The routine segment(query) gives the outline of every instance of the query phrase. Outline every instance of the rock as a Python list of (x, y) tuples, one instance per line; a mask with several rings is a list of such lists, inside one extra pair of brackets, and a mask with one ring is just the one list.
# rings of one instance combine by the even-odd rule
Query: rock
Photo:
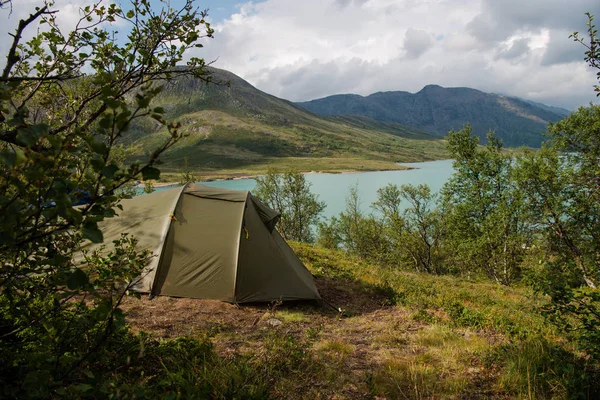
[(282, 324), (282, 321), (279, 320), (274, 318), (270, 318), (265, 321), (266, 323), (267, 324), (273, 327), (276, 327)]

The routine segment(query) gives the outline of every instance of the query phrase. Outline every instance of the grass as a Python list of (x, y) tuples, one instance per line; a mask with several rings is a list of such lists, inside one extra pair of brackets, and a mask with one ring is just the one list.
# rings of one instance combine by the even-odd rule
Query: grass
[(306, 321), (307, 317), (306, 314), (301, 311), (296, 310), (282, 309), (284, 310), (279, 310), (275, 313), (274, 318), (280, 320), (284, 323), (297, 323)]
[[(214, 366), (220, 377), (209, 376), (223, 394), (223, 379), (238, 389), (247, 381), (261, 396), (275, 398), (403, 398), (414, 399), (437, 398), (516, 398), (539, 399), (562, 398), (593, 398), (599, 395), (597, 366), (571, 342), (540, 316), (539, 307), (547, 301), (524, 287), (503, 287), (485, 282), (412, 273), (376, 266), (339, 252), (293, 242), (294, 249), (313, 274), (321, 295), (331, 307), (307, 303), (237, 306), (215, 301), (165, 298), (128, 300), (125, 305), (131, 325), (157, 338), (207, 337), (214, 351)], [(283, 322), (275, 327), (267, 322), (273, 318)]]

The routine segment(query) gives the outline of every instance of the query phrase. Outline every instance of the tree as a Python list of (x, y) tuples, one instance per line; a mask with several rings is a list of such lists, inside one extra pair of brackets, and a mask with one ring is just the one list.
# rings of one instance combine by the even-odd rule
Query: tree
[(153, 193), (155, 191), (154, 182), (153, 180), (146, 180), (144, 183), (144, 192), (147, 194)]
[(290, 170), (283, 173), (270, 169), (264, 177), (256, 178), (257, 183), (255, 194), (267, 204), (281, 214), (281, 218), (277, 226), (278, 230), (286, 240), (295, 240), (309, 243), (314, 240), (312, 226), (316, 224), (325, 207), (325, 203), (319, 201), (318, 196), (310, 192), (310, 185), (303, 174), (294, 170)]
[(198, 180), (196, 176), (189, 166), (189, 160), (187, 156), (185, 156), (184, 159), (184, 164), (181, 172), (179, 178), (179, 184), (184, 185), (191, 182), (195, 182)]
[[(445, 272), (442, 248), (442, 242), (444, 231), (443, 213), (436, 206), (437, 195), (431, 193), (431, 189), (426, 185), (403, 185), (399, 187), (390, 183), (385, 187), (378, 190), (378, 200), (372, 205), (383, 214), (386, 227), (386, 231), (391, 242), (391, 249), (395, 253), (394, 260), (410, 266), (417, 271), (438, 274)], [(408, 202), (408, 206), (404, 211), (400, 211), (402, 200)]]
[(383, 264), (387, 264), (390, 258), (391, 252), (389, 240), (387, 236), (384, 222), (371, 215), (364, 215), (360, 208), (361, 203), (357, 185), (350, 188), (349, 193), (346, 199), (346, 209), (340, 213), (338, 217), (333, 217), (327, 222), (323, 222), (319, 224), (319, 235), (318, 242), (324, 244), (328, 247), (333, 248), (340, 246), (345, 250), (362, 258)]
[[(152, 100), (160, 93), (162, 83), (178, 75), (193, 75), (208, 82), (204, 60), (191, 58), (186, 68), (177, 67), (187, 50), (200, 46), (198, 39), (212, 36), (213, 31), (205, 19), (206, 13), (195, 8), (190, 0), (177, 10), (166, 7), (156, 11), (149, 0), (134, 0), (126, 10), (116, 4), (87, 6), (80, 10), (80, 20), (72, 31), (63, 33), (54, 18), (59, 11), (50, 0), (36, 8), (28, 18), (19, 21), (0, 79), (0, 344), (2, 394), (13, 397), (24, 395), (50, 397), (57, 387), (67, 385), (86, 371), (86, 363), (96, 360), (112, 333), (126, 328), (118, 306), (150, 254), (137, 248), (135, 239), (127, 236), (109, 245), (107, 253), (80, 254), (86, 241), (103, 242), (98, 222), (117, 214), (121, 190), (134, 180), (158, 179), (160, 171), (156, 167), (159, 156), (181, 137), (177, 123), (166, 120), (164, 108), (152, 107)], [(125, 166), (115, 159), (118, 144), (134, 121), (140, 118), (152, 118), (167, 127), (170, 135), (143, 164), (138, 162)], [(126, 38), (121, 39), (113, 31), (113, 26), (129, 29)], [(35, 33), (28, 42), (21, 42), (26, 31)]]
[[(540, 259), (541, 271), (537, 274), (534, 285), (537, 290), (552, 299), (543, 312), (549, 319), (566, 330), (575, 334), (588, 352), (596, 358), (600, 358), (600, 293), (598, 289), (600, 282), (600, 106), (591, 105), (579, 109), (563, 120), (549, 127), (550, 143), (538, 153), (529, 152), (519, 159), (517, 177), (532, 215), (532, 220), (539, 228), (538, 238), (545, 256)], [(599, 40), (592, 15), (588, 14), (588, 43), (576, 32), (570, 36), (587, 48), (585, 59), (591, 67), (600, 70)], [(600, 71), (597, 76), (600, 82)], [(595, 90), (600, 93), (596, 84)]]
[[(563, 120), (549, 127), (551, 143), (538, 154), (529, 153), (519, 161), (519, 181), (525, 193), (536, 222), (540, 227), (540, 238), (549, 255), (539, 261), (544, 267), (534, 286), (542, 293), (550, 296), (551, 301), (544, 311), (545, 315), (560, 326), (576, 335), (589, 353), (598, 359), (600, 355), (600, 293), (598, 287), (600, 283), (600, 106), (592, 105), (579, 109)], [(600, 70), (599, 40), (592, 15), (588, 13), (588, 43), (576, 32), (570, 36), (587, 48), (585, 59), (590, 67)], [(600, 95), (600, 88), (595, 84), (595, 90)], [(600, 82), (600, 72), (596, 75)]]
[(455, 173), (443, 188), (443, 201), (447, 216), (448, 247), (454, 250), (454, 263), (457, 269), (464, 272), (481, 271), (498, 283), (509, 284), (518, 276), (521, 262), (528, 240), (528, 223), (525, 217), (521, 192), (514, 183), (512, 157), (502, 152), (502, 144), (492, 133), (488, 134), (488, 144), (482, 149), (478, 148), (479, 140), (468, 124), (463, 130), (450, 132), (448, 136), (448, 149), (455, 160), (453, 164)]

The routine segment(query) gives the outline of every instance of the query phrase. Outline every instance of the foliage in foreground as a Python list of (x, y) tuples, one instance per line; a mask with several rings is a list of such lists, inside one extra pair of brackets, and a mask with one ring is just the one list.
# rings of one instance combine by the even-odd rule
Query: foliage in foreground
[[(192, 330), (193, 335), (159, 340), (145, 334), (134, 335), (125, 330), (113, 335), (101, 355), (87, 361), (55, 395), (71, 398), (104, 398), (112, 395), (119, 398), (255, 398), (357, 397), (420, 398), (442, 397), (593, 398), (599, 393), (597, 365), (579, 351), (537, 313), (537, 308), (545, 301), (525, 288), (506, 287), (486, 282), (471, 282), (451, 277), (436, 277), (423, 273), (408, 273), (368, 263), (346, 254), (299, 243), (292, 243), (296, 252), (320, 281), (336, 282), (340, 290), (350, 290), (354, 300), (339, 313), (304, 304), (283, 306), (278, 310), (262, 309), (284, 322), (278, 328), (240, 327), (241, 331), (213, 327), (206, 330)], [(9, 381), (1, 395), (19, 397), (48, 397), (47, 388), (39, 384), (22, 388)], [(379, 304), (367, 313), (361, 312), (361, 299), (378, 300)], [(357, 351), (368, 335), (370, 345)], [(242, 347), (225, 345), (244, 342)]]
[(156, 340), (142, 333), (135, 336), (126, 329), (113, 335), (99, 356), (86, 363), (85, 368), (74, 372), (68, 381), (62, 387), (54, 389), (40, 381), (31, 380), (19, 387), (19, 380), (9, 381), (0, 388), (0, 396), (4, 398), (45, 398), (57, 396), (65, 398), (154, 398), (177, 399), (200, 398), (235, 399), (263, 399), (272, 397), (273, 384), (283, 377), (308, 373), (314, 368), (311, 357), (307, 351), (307, 344), (289, 335), (272, 336), (265, 347), (255, 354), (236, 354), (231, 357), (222, 357), (215, 352), (210, 336), (184, 337), (167, 340)]
[[(128, 335), (119, 305), (150, 256), (147, 252), (136, 248), (136, 239), (126, 236), (108, 245), (107, 253), (86, 253), (83, 249), (88, 242), (100, 243), (103, 239), (98, 223), (117, 214), (119, 201), (133, 181), (158, 179), (160, 171), (156, 168), (159, 156), (182, 137), (177, 123), (165, 119), (165, 109), (152, 106), (152, 101), (162, 91), (161, 83), (179, 75), (194, 75), (207, 82), (204, 60), (191, 58), (186, 68), (176, 68), (186, 51), (195, 47), (200, 37), (211, 37), (213, 31), (205, 20), (206, 14), (195, 8), (192, 1), (185, 1), (178, 10), (166, 6), (157, 10), (146, 0), (138, 0), (123, 9), (114, 3), (105, 6), (101, 2), (81, 8), (77, 25), (69, 32), (62, 31), (56, 19), (57, 7), (50, 1), (44, 2), (26, 19), (19, 21), (0, 79), (0, 360), (0, 385), (11, 396), (45, 397), (82, 380), (77, 374), (92, 373), (91, 365), (106, 356), (105, 349), (113, 334)], [(122, 149), (117, 143), (126, 135), (132, 123), (142, 117), (150, 117), (170, 133), (145, 161), (124, 166)], [(129, 32), (123, 40), (117, 40), (112, 23)]]

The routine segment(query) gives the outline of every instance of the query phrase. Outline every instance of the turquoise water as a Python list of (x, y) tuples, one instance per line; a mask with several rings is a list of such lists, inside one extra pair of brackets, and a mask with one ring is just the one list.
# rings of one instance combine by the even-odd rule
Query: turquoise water
[[(307, 180), (311, 185), (311, 191), (319, 196), (319, 199), (325, 202), (327, 207), (324, 212), (324, 217), (328, 218), (338, 214), (345, 209), (345, 200), (351, 186), (357, 185), (361, 201), (361, 209), (366, 212), (372, 212), (370, 205), (377, 200), (377, 190), (390, 183), (398, 185), (407, 184), (428, 184), (434, 192), (439, 190), (452, 174), (452, 159), (439, 161), (402, 164), (416, 169), (400, 171), (385, 171), (332, 174), (324, 174), (310, 173), (306, 175)], [(255, 179), (241, 179), (235, 180), (204, 182), (199, 182), (211, 186), (231, 189), (252, 191), (256, 184)]]

